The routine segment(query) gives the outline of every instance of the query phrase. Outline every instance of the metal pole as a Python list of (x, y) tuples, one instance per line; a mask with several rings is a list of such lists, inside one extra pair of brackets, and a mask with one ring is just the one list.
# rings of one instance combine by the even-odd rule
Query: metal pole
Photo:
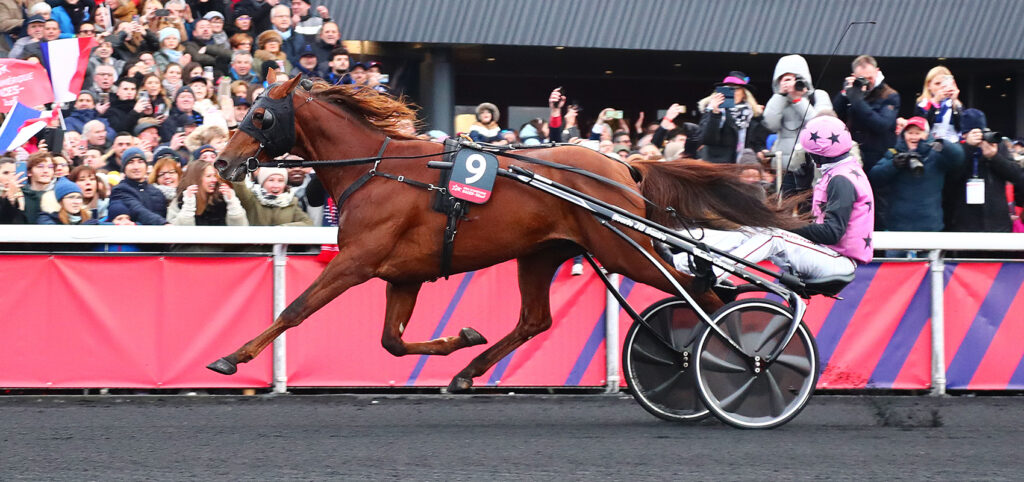
[[(286, 285), (287, 245), (283, 244), (274, 244), (273, 249), (273, 313), (274, 321), (278, 318), (285, 307), (286, 293)], [(286, 349), (286, 336), (283, 332), (273, 341), (273, 393), (283, 394), (287, 392)]]
[(946, 395), (946, 379), (944, 345), (944, 263), (940, 250), (930, 250), (929, 255), (931, 298), (932, 378), (932, 395), (937, 396)]
[[(620, 388), (619, 343), (619, 316), (620, 306), (617, 300), (610, 292), (606, 290), (605, 325), (606, 357), (606, 393), (618, 393)], [(613, 285), (618, 287), (620, 282), (620, 275), (612, 274), (609, 279)]]

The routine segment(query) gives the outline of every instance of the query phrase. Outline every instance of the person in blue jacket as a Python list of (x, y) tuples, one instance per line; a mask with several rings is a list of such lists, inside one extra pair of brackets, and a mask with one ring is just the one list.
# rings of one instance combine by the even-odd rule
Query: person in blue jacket
[(163, 225), (168, 224), (166, 219), (167, 207), (167, 202), (161, 191), (155, 186), (147, 182), (147, 165), (145, 153), (137, 147), (133, 147), (126, 150), (122, 156), (123, 170), (125, 179), (113, 188), (111, 196), (111, 203), (120, 202), (127, 206), (132, 219), (143, 225)]
[(899, 113), (900, 99), (899, 93), (884, 82), (885, 78), (878, 66), (877, 62), (872, 56), (862, 55), (853, 60), (852, 67), (853, 73), (845, 79), (844, 87), (834, 98), (832, 103), (837, 116), (847, 124), (853, 139), (859, 146), (865, 172), (869, 172), (885, 154), (887, 150), (896, 144), (896, 121)]

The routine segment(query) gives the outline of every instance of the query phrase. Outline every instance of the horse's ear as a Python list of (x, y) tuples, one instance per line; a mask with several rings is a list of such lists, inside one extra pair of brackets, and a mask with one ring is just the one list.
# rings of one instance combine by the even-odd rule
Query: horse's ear
[(270, 68), (267, 75), (266, 79), (265, 79), (268, 85), (275, 83), (276, 78), (277, 74), (277, 70), (274, 68)]
[(296, 87), (301, 79), (303, 78), (302, 75), (296, 75), (282, 85), (282, 87), (286, 93), (292, 92)]

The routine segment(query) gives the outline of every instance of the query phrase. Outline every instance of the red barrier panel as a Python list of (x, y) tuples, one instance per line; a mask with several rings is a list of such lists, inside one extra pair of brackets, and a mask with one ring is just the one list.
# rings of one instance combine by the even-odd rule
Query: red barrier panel
[(0, 340), (5, 340), (0, 355), (0, 386), (28, 388), (112, 387), (138, 388), (221, 387), (258, 387), (270, 384), (271, 360), (268, 356), (241, 367), (238, 374), (227, 378), (204, 369), (205, 365), (237, 348), (243, 340), (236, 333), (256, 333), (270, 322), (271, 264), (268, 258), (200, 258), (55, 256), (4, 256), (0, 265), (0, 279), (9, 280), (0, 292), (0, 306), (4, 306), (4, 317), (0, 327)]

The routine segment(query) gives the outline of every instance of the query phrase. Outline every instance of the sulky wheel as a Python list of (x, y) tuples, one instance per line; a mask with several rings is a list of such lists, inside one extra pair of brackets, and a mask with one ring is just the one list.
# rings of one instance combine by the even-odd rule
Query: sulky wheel
[(662, 419), (677, 422), (690, 422), (706, 418), (708, 413), (697, 393), (692, 354), (698, 335), (705, 328), (687, 302), (679, 298), (669, 298), (656, 302), (640, 314), (652, 329), (634, 321), (623, 343), (623, 360), (624, 374), (634, 397), (645, 410)]
[(779, 303), (763, 299), (748, 299), (730, 303), (716, 312), (713, 321), (743, 351), (742, 355), (713, 330), (706, 330), (697, 342), (695, 362), (698, 389), (704, 404), (721, 420), (735, 427), (753, 429), (774, 428), (787, 422), (799, 413), (813, 393), (819, 374), (819, 363), (816, 342), (802, 321), (788, 344), (776, 360), (766, 360), (783, 340), (793, 318), (791, 311)]

